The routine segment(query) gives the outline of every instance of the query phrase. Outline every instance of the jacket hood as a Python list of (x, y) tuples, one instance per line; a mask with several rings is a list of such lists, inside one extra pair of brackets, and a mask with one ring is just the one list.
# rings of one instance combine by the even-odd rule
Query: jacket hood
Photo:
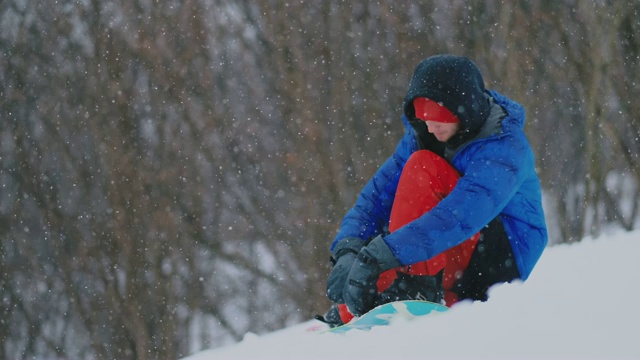
[(490, 113), (490, 106), (482, 75), (476, 65), (468, 58), (450, 55), (437, 55), (428, 58), (419, 63), (412, 76), (407, 94), (404, 101), (404, 113), (413, 125), (419, 121), (415, 116), (415, 110), (413, 106), (413, 100), (417, 97), (426, 97), (441, 104), (458, 117), (461, 123), (461, 133), (468, 133), (473, 134), (481, 128)]

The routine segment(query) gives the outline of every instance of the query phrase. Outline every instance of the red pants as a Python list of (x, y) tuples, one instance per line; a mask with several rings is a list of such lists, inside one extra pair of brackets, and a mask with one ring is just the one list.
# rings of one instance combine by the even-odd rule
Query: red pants
[[(450, 193), (455, 186), (459, 178), (459, 174), (448, 162), (431, 151), (422, 150), (414, 153), (406, 163), (400, 178), (389, 221), (389, 231), (392, 232), (428, 212)], [(459, 279), (466, 268), (479, 238), (479, 233), (462, 243), (428, 260), (410, 265), (389, 270), (381, 274), (377, 283), (378, 291), (382, 292), (390, 286), (397, 277), (397, 272), (403, 272), (414, 275), (434, 275), (443, 270), (443, 285), (445, 303), (449, 306), (458, 301), (457, 295), (450, 290), (454, 283)], [(347, 322), (353, 317), (344, 306), (340, 306), (340, 312), (343, 322)]]

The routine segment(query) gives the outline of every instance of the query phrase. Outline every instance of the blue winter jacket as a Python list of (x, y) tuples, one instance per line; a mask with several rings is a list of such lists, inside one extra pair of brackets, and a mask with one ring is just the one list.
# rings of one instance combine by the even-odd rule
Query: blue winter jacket
[(454, 150), (449, 149), (443, 154), (462, 176), (451, 193), (429, 212), (390, 234), (386, 231), (396, 190), (402, 169), (412, 153), (428, 147), (424, 143), (425, 130), (421, 134), (414, 118), (413, 125), (405, 114), (402, 118), (406, 130), (394, 153), (379, 169), (362, 190), (353, 208), (349, 210), (331, 247), (343, 238), (358, 238), (366, 242), (380, 234), (402, 265), (408, 265), (429, 259), (461, 243), (479, 231), (498, 215), (508, 235), (520, 275), (523, 280), (528, 277), (547, 244), (547, 233), (541, 201), (541, 186), (535, 171), (534, 156), (524, 132), (525, 112), (521, 105), (494, 91), (486, 91), (492, 98), (493, 107), (501, 115), (486, 124), (480, 133)]

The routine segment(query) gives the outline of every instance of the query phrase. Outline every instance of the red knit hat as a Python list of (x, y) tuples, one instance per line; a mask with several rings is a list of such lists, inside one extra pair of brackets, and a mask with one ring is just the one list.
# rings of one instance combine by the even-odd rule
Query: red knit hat
[(450, 111), (445, 107), (441, 105), (434, 101), (424, 97), (416, 97), (413, 101), (415, 112), (415, 116), (419, 119), (425, 121), (433, 121), (445, 123), (460, 123), (459, 119)]

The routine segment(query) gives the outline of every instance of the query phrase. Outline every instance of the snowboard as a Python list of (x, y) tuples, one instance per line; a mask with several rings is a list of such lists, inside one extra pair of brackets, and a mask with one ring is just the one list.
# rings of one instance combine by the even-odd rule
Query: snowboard
[(343, 325), (325, 330), (324, 332), (335, 333), (345, 333), (352, 330), (369, 330), (377, 326), (385, 326), (394, 320), (401, 319), (409, 320), (418, 317), (424, 316), (434, 312), (443, 312), (449, 309), (447, 306), (432, 302), (416, 300), (406, 300), (388, 303), (378, 306), (361, 316), (353, 319), (348, 323)]

